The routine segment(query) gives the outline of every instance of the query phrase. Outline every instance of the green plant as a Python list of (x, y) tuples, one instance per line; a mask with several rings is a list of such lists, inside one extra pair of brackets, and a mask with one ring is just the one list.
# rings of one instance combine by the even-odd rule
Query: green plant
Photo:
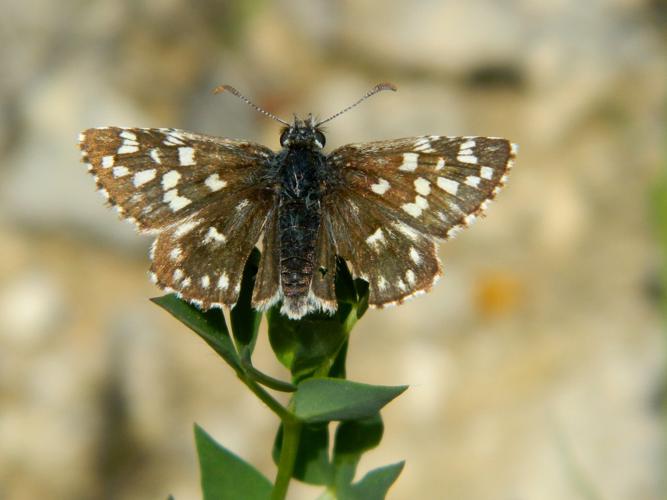
[[(383, 499), (403, 468), (403, 461), (371, 471), (355, 483), (355, 473), (362, 454), (378, 445), (384, 432), (380, 410), (407, 388), (369, 385), (346, 380), (345, 364), (350, 331), (368, 308), (368, 283), (353, 279), (344, 261), (338, 260), (336, 279), (338, 310), (334, 315), (312, 314), (297, 321), (286, 318), (275, 308), (267, 312), (269, 342), (278, 359), (291, 373), (291, 382), (278, 380), (263, 373), (253, 366), (251, 359), (263, 314), (251, 308), (251, 296), (260, 255), (255, 248), (245, 266), (239, 300), (230, 313), (231, 333), (219, 308), (204, 312), (170, 294), (153, 300), (200, 336), (236, 373), (239, 379), (280, 418), (280, 422), (273, 448), (273, 457), (279, 470), (273, 483), (252, 466), (218, 443), (199, 426), (195, 426), (195, 437), (199, 459), (203, 496), (204, 500), (277, 500), (285, 498), (290, 480), (295, 479), (325, 488), (319, 499), (362, 500)], [(291, 393), (291, 400), (284, 407), (267, 389)], [(336, 422), (332, 453), (329, 452), (331, 422)]]

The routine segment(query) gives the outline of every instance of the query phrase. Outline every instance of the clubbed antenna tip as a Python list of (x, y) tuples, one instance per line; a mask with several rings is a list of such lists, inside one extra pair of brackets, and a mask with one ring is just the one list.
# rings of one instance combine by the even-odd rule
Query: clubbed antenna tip
[(383, 82), (377, 84), (357, 101), (339, 112), (333, 115), (328, 118), (317, 123), (316, 126), (318, 126), (330, 121), (348, 111), (370, 97), (382, 91), (386, 90), (397, 91), (397, 87), (393, 84), (388, 82)]

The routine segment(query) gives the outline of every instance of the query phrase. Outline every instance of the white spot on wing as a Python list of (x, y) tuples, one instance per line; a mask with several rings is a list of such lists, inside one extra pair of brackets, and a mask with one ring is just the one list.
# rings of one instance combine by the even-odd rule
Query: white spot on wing
[(419, 233), (410, 226), (402, 222), (398, 221), (393, 224), (396, 229), (404, 235), (411, 239), (411, 240), (415, 241), (419, 238)]
[(429, 181), (419, 176), (414, 182), (415, 189), (420, 195), (427, 196), (430, 194), (431, 190)]
[(220, 277), (218, 281), (217, 287), (222, 290), (226, 290), (229, 284), (229, 280), (227, 274), (223, 273)]
[(371, 185), (371, 190), (377, 194), (382, 195), (391, 187), (389, 183), (389, 182), (384, 179), (380, 178), (379, 180), (378, 178), (378, 183)]
[(419, 155), (418, 153), (403, 153), (403, 161), (401, 165), (397, 168), (402, 171), (412, 172), (416, 170), (418, 164), (417, 162)]
[(482, 166), (480, 170), (480, 176), (485, 179), (490, 180), (493, 178), (493, 169), (490, 167), (486, 166)]
[(227, 182), (220, 179), (219, 174), (216, 173), (209, 176), (205, 181), (205, 185), (213, 192), (219, 191), (219, 190), (224, 188), (227, 184)]
[(426, 153), (434, 152), (434, 150), (432, 149), (430, 141), (428, 137), (424, 137), (422, 138), (421, 138), (415, 142), (413, 150), (415, 151), (422, 152), (428, 152)]
[(176, 261), (181, 257), (182, 253), (182, 252), (181, 248), (177, 246), (173, 248), (170, 252), (170, 256), (171, 260)]
[(426, 199), (420, 196), (416, 196), (414, 203), (410, 203), (402, 205), (403, 210), (414, 217), (419, 217), (424, 209), (428, 208), (428, 203)]
[(368, 245), (375, 248), (375, 250), (379, 252), (381, 243), (385, 243), (386, 241), (382, 229), (378, 228), (373, 234), (366, 238), (366, 241)]
[(163, 197), (163, 201), (169, 204), (170, 209), (175, 212), (181, 209), (190, 204), (191, 204), (191, 200), (185, 197), (178, 195), (177, 189), (173, 189), (166, 192)]
[(160, 154), (158, 148), (154, 148), (150, 150), (149, 155), (154, 162), (158, 164), (161, 164)]
[(109, 168), (113, 166), (114, 164), (114, 156), (103, 156), (101, 164), (103, 168)]
[(128, 154), (137, 152), (139, 150), (138, 146), (134, 145), (128, 145), (127, 143), (123, 143), (116, 153), (121, 154)]
[(195, 164), (194, 159), (194, 149), (191, 147), (179, 147), (178, 150), (179, 157), (179, 161), (181, 166), (189, 166)]
[(467, 154), (469, 155), (461, 155), (457, 156), (457, 160), (462, 163), (477, 164), (478, 160), (476, 156), (471, 154)]
[(409, 253), (411, 258), (415, 264), (419, 265), (422, 259), (421, 256), (417, 250), (413, 247), (411, 247)]
[(408, 203), (402, 205), (402, 208), (405, 212), (414, 217), (418, 217), (421, 215), (422, 211), (415, 203)]
[(128, 130), (123, 130), (119, 135), (119, 136), (128, 141), (137, 141), (137, 136), (132, 132)]
[(475, 140), (471, 139), (468, 140), (460, 144), (460, 150), (466, 150), (474, 148), (476, 144)]
[(179, 238), (190, 232), (194, 228), (201, 224), (201, 220), (192, 220), (185, 222), (178, 226), (174, 232), (174, 237)]
[(204, 245), (210, 243), (214, 241), (216, 242), (223, 243), (226, 241), (226, 237), (215, 228), (216, 227), (211, 226), (208, 230), (203, 241)]
[(416, 280), (414, 272), (412, 270), (408, 269), (405, 274), (406, 281), (407, 281), (410, 286), (411, 284), (411, 286), (415, 284)]
[(184, 274), (183, 270), (179, 268), (178, 268), (174, 270), (173, 276), (173, 280), (176, 282), (180, 281), (183, 278)]
[(466, 184), (473, 187), (478, 187), (480, 182), (480, 177), (474, 176), (468, 176), (465, 181)]
[(459, 184), (457, 181), (443, 177), (438, 177), (437, 182), (438, 187), (452, 195), (456, 195), (458, 190)]
[(379, 277), (377, 280), (377, 285), (379, 290), (382, 291), (386, 289), (388, 284), (386, 280), (383, 276), (379, 276)]
[(123, 166), (115, 166), (117, 167), (113, 167), (112, 171), (114, 178), (118, 178), (123, 177), (129, 174), (129, 170), (127, 167)]
[(144, 184), (154, 179), (156, 175), (156, 169), (148, 169), (136, 173), (133, 178), (133, 183), (135, 187), (139, 187)]
[(203, 275), (201, 279), (201, 284), (202, 288), (206, 289), (209, 288), (210, 284), (210, 279), (209, 275)]
[(438, 171), (443, 169), (445, 165), (445, 161), (444, 158), (440, 157), (437, 162), (435, 168), (436, 171)]
[(172, 170), (162, 175), (162, 186), (165, 191), (175, 187), (178, 183), (182, 175), (176, 170)]

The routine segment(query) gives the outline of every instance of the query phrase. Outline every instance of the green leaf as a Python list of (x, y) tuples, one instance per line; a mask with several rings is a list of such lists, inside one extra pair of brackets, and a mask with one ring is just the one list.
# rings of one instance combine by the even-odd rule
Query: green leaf
[(346, 460), (349, 457), (357, 457), (369, 450), (374, 448), (380, 443), (384, 429), (383, 422), (379, 412), (367, 418), (341, 422), (338, 426), (336, 432), (334, 450), (334, 461)]
[[(334, 315), (319, 313), (310, 314), (297, 321), (291, 320), (279, 312), (279, 307), (272, 308), (267, 315), (269, 330), (269, 339), (274, 352), (283, 365), (291, 371), (294, 382), (315, 376), (340, 376), (344, 371), (345, 352), (339, 356), (352, 328), (358, 319), (359, 307), (364, 308), (363, 304), (358, 303), (357, 293), (353, 279), (343, 259), (337, 259), (336, 288), (338, 308)], [(338, 364), (332, 375), (330, 371), (337, 362)]]
[(242, 371), (239, 358), (229, 334), (223, 314), (220, 309), (211, 309), (206, 312), (202, 312), (196, 307), (180, 299), (174, 294), (170, 294), (150, 300), (164, 309), (196, 333), (226, 361), (238, 374)]
[(348, 491), (339, 496), (339, 500), (385, 500), (388, 491), (400, 474), (404, 466), (404, 461), (375, 469), (369, 472), (358, 482), (352, 485)]
[(280, 313), (278, 308), (272, 308), (267, 315), (269, 329), (269, 339), (274, 352), (283, 365), (290, 370), (295, 381), (308, 377), (320, 372), (325, 375), (333, 364), (338, 353), (347, 339), (347, 332), (341, 321), (339, 312), (332, 316), (322, 313), (310, 314), (297, 321), (291, 320)]
[(204, 500), (237, 500), (241, 498), (249, 500), (269, 500), (273, 484), (252, 466), (219, 444), (200, 427), (195, 425), (195, 437), (199, 459), (202, 491)]
[(407, 386), (377, 386), (330, 378), (311, 378), (300, 383), (292, 401), (294, 414), (302, 420), (309, 423), (368, 418), (376, 414), (384, 406), (407, 389)]
[(251, 303), (253, 290), (260, 259), (260, 253), (255, 247), (249, 257), (244, 268), (241, 284), (240, 294), (237, 302), (230, 312), (230, 316), (232, 331), (239, 351), (246, 349), (251, 353), (254, 349), (257, 337), (258, 330), (261, 322), (262, 313), (252, 308)]
[(341, 490), (351, 483), (355, 475), (357, 466), (363, 453), (377, 446), (382, 438), (384, 428), (381, 416), (378, 413), (368, 418), (341, 422), (337, 427), (334, 448), (335, 482)]
[[(328, 454), (329, 446), (329, 432), (327, 424), (304, 424), (301, 429), (301, 435), (292, 477), (309, 484), (320, 485), (328, 484), (332, 475), (331, 465)], [(281, 425), (277, 433), (274, 443), (272, 455), (275, 464), (278, 464), (282, 448), (283, 426)]]

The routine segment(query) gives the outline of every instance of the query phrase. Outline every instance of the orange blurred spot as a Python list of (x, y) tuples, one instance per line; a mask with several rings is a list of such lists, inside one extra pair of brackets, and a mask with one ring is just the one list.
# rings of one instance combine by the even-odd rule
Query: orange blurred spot
[(506, 272), (498, 271), (494, 271), (485, 274), (477, 279), (474, 291), (474, 301), (477, 311), (482, 315), (487, 317), (504, 315), (512, 313), (517, 307), (520, 297), (522, 285), (517, 276)]

